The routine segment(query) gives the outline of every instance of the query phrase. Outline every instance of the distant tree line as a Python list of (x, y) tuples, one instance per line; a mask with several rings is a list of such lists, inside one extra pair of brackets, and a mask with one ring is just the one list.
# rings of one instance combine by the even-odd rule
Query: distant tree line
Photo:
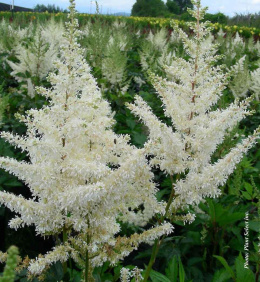
[(174, 14), (179, 15), (185, 13), (187, 10), (187, 8), (193, 8), (193, 5), (190, 0), (167, 0), (166, 4), (161, 0), (137, 0), (135, 4), (133, 5), (131, 14), (133, 15), (131, 16), (150, 16), (155, 17), (160, 16), (164, 16), (168, 14)]
[(237, 13), (234, 17), (230, 18), (229, 17), (228, 24), (233, 25), (240, 25), (252, 27), (260, 28), (260, 12), (257, 13), (251, 14), (252, 13), (242, 14), (241, 13), (239, 14)]
[(38, 4), (34, 7), (34, 11), (37, 12), (46, 12), (53, 13), (66, 12), (64, 13), (69, 12), (65, 9), (63, 9), (58, 6), (54, 5), (56, 4), (51, 5), (51, 4), (46, 5), (42, 4)]
[[(136, 0), (136, 3), (133, 5), (131, 13), (132, 16), (145, 17), (159, 17), (176, 18), (180, 20), (190, 21), (193, 20), (189, 13), (187, 12), (187, 8), (193, 8), (193, 5), (190, 0), (167, 0), (165, 4), (162, 0)], [(223, 24), (236, 25), (254, 27), (260, 28), (260, 12), (253, 14), (248, 13), (246, 14), (237, 14), (233, 17), (229, 17), (224, 14), (219, 12), (220, 13), (213, 14), (207, 13), (205, 16), (205, 20), (208, 20), (214, 23), (217, 22)], [(48, 4), (49, 5), (38, 4), (32, 9), (36, 12), (42, 12), (57, 13), (62, 12), (67, 13), (68, 11), (59, 7), (59, 6)]]
[[(169, 0), (165, 3), (161, 0), (137, 0), (135, 4), (133, 5), (131, 13), (132, 16), (147, 17), (173, 17), (177, 18), (181, 20), (189, 21), (193, 19), (189, 13), (187, 12), (187, 8), (193, 8), (193, 3), (189, 0)], [(206, 14), (205, 19), (213, 22), (217, 22), (225, 24), (227, 23), (228, 17), (221, 13), (215, 14)]]

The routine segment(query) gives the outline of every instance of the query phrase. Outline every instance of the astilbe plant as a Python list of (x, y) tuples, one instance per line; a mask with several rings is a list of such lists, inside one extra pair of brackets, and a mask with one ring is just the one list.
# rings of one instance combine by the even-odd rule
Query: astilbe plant
[(126, 73), (127, 61), (126, 50), (127, 42), (127, 38), (122, 37), (124, 35), (119, 33), (113, 36), (111, 35), (105, 50), (104, 53), (104, 57), (102, 61), (101, 72), (102, 70), (102, 75), (107, 81), (110, 86), (111, 90), (115, 92), (116, 91), (121, 92), (123, 95), (127, 91), (128, 87), (128, 83)]
[[(30, 162), (19, 162), (10, 158), (0, 157), (0, 166), (25, 182), (31, 191), (30, 199), (4, 191), (0, 193), (0, 202), (17, 214), (9, 223), (10, 227), (16, 229), (25, 226), (34, 226), (37, 234), (43, 236), (54, 236), (58, 244), (48, 253), (30, 261), (28, 269), (30, 274), (37, 275), (42, 273), (45, 268), (58, 261), (62, 262), (66, 272), (66, 262), (70, 257), (84, 270), (85, 281), (92, 281), (92, 268), (108, 261), (114, 264), (126, 256), (142, 242), (153, 243), (154, 239), (173, 231), (170, 223), (163, 223), (141, 233), (135, 233), (129, 237), (121, 237), (116, 235), (120, 230), (120, 221), (143, 226), (152, 218), (153, 214), (163, 212), (165, 204), (157, 202), (155, 195), (156, 191), (151, 172), (142, 149), (138, 149), (128, 143), (129, 137), (115, 134), (112, 129), (114, 122), (112, 113), (108, 103), (103, 99), (100, 91), (94, 79), (90, 73), (90, 68), (83, 57), (84, 51), (77, 42), (77, 38), (80, 34), (75, 16), (75, 3), (71, 0), (69, 19), (64, 36), (65, 42), (61, 49), (61, 58), (55, 63), (56, 72), (49, 74), (49, 80), (52, 85), (50, 89), (39, 87), (37, 91), (43, 95), (49, 100), (50, 104), (39, 110), (32, 109), (28, 111), (26, 116), (18, 117), (27, 125), (27, 134), (23, 136), (18, 136), (8, 132), (2, 132), (1, 136), (15, 146), (27, 152)], [(63, 238), (63, 242), (59, 244), (59, 236)], [(0, 253), (1, 258), (6, 257)]]
[[(192, 1), (196, 9), (189, 12), (198, 20), (188, 25), (195, 35), (191, 38), (179, 28), (178, 32), (183, 42), (188, 59), (174, 58), (173, 63), (165, 68), (167, 78), (162, 78), (151, 74), (150, 76), (154, 87), (163, 102), (165, 115), (172, 122), (169, 126), (162, 122), (153, 114), (151, 109), (141, 97), (135, 96), (135, 104), (127, 104), (134, 114), (142, 120), (149, 130), (148, 140), (145, 144), (146, 154), (150, 156), (150, 163), (172, 178), (172, 189), (164, 216), (174, 220), (192, 221), (194, 217), (189, 211), (191, 206), (196, 206), (206, 197), (218, 197), (221, 193), (220, 186), (224, 184), (243, 156), (254, 144), (259, 136), (259, 127), (252, 135), (246, 138), (223, 157), (213, 162), (212, 156), (228, 134), (242, 119), (252, 113), (247, 110), (251, 97), (241, 102), (236, 101), (223, 109), (216, 109), (216, 105), (228, 83), (229, 78), (232, 72), (224, 73), (224, 67), (216, 64), (220, 56), (216, 55), (217, 46), (210, 43), (207, 38), (211, 31), (207, 22), (201, 23), (206, 10), (201, 8), (200, 1)], [(146, 272), (145, 281), (147, 280), (161, 241), (156, 239), (151, 259)]]
[[(172, 58), (175, 51), (171, 51), (170, 46), (170, 42), (168, 32), (164, 27), (157, 32), (153, 34), (151, 30), (149, 34), (141, 43), (139, 54), (140, 56), (140, 62), (143, 70), (147, 73), (147, 70), (151, 70), (155, 72), (162, 72), (162, 66), (166, 63), (170, 63)], [(170, 38), (173, 40), (174, 37)]]
[(21, 83), (22, 88), (25, 88), (29, 97), (33, 98), (35, 95), (34, 86), (39, 84), (39, 82), (46, 78), (47, 74), (54, 68), (54, 62), (58, 56), (59, 47), (62, 43), (63, 39), (62, 34), (64, 30), (62, 23), (56, 24), (53, 18), (44, 25), (38, 25), (35, 31), (31, 34), (27, 36), (26, 40), (22, 40), (13, 47), (13, 51), (15, 55), (19, 62), (14, 62), (10, 60), (6, 60), (12, 69), (11, 75), (19, 82)]
[(97, 74), (100, 72), (102, 79), (101, 88), (103, 92), (109, 91), (113, 93), (124, 94), (128, 89), (130, 81), (127, 75), (127, 63), (128, 59), (127, 54), (133, 44), (131, 34), (127, 30), (124, 24), (116, 22), (112, 25), (104, 25), (100, 18), (96, 18), (94, 23), (90, 22), (83, 28), (82, 45), (84, 44), (87, 52), (86, 57), (89, 63), (95, 70)]
[(0, 24), (0, 53), (11, 54), (17, 46), (21, 44), (21, 42), (24, 38), (30, 36), (28, 35), (32, 33), (32, 25), (27, 26), (29, 27), (22, 28), (18, 26), (14, 26), (12, 25), (3, 18)]
[(260, 85), (260, 67), (250, 73), (251, 77), (251, 83), (250, 88), (254, 93), (257, 101), (259, 101)]
[(231, 82), (230, 80), (229, 87), (234, 97), (238, 99), (242, 97), (246, 97), (251, 84), (250, 73), (248, 69), (248, 63), (246, 60), (246, 56), (243, 56), (237, 63), (237, 64), (230, 68), (234, 70), (234, 77)]

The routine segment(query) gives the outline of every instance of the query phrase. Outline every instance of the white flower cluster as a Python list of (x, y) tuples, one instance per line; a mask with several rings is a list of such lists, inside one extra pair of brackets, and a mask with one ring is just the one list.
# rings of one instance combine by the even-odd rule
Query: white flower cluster
[(251, 83), (250, 88), (253, 92), (254, 90), (255, 97), (257, 101), (259, 101), (260, 87), (260, 67), (258, 68), (254, 71), (250, 73), (251, 75)]
[(250, 89), (251, 81), (250, 73), (248, 69), (246, 60), (246, 56), (243, 56), (237, 63), (236, 65), (232, 66), (231, 70), (232, 69), (233, 69), (235, 73), (235, 75), (229, 86), (234, 97), (237, 98), (246, 97), (249, 89)]
[(19, 27), (15, 28), (7, 22), (6, 22), (4, 18), (3, 19), (0, 24), (0, 52), (7, 53), (9, 54), (13, 52), (16, 47), (21, 44), (21, 43), (24, 38), (29, 36), (29, 35), (32, 31), (32, 25), (27, 26), (29, 27), (21, 28)]
[(120, 277), (121, 282), (130, 282), (131, 277), (133, 277), (135, 282), (139, 282), (143, 280), (143, 278), (141, 274), (142, 269), (137, 268), (136, 266), (132, 271), (126, 268), (122, 268), (120, 271), (121, 276)]
[(6, 192), (0, 191), (0, 202), (18, 215), (10, 221), (10, 227), (17, 229), (26, 225), (34, 225), (37, 233), (42, 236), (63, 234), (65, 239), (64, 244), (54, 248), (52, 252), (31, 262), (29, 270), (32, 274), (40, 274), (45, 267), (57, 261), (65, 261), (70, 255), (82, 266), (87, 253), (93, 258), (91, 262), (92, 266), (99, 265), (108, 260), (115, 263), (126, 255), (140, 243), (153, 240), (172, 231), (172, 226), (167, 223), (154, 228), (143, 234), (136, 234), (136, 243), (128, 237), (129, 250), (125, 250), (116, 234), (120, 231), (119, 220), (143, 226), (157, 213), (162, 213), (164, 209), (164, 204), (157, 202), (155, 195), (156, 191), (155, 185), (152, 180), (153, 176), (142, 149), (138, 149), (128, 143), (129, 137), (115, 134), (112, 129), (114, 122), (112, 113), (108, 103), (103, 99), (95, 80), (90, 73), (90, 68), (83, 57), (84, 51), (77, 42), (77, 38), (81, 33), (78, 29), (78, 24), (74, 16), (75, 12), (74, 1), (71, 0), (71, 14), (69, 15), (71, 22), (67, 24), (60, 59), (55, 62), (56, 71), (49, 74), (48, 78), (52, 86), (50, 89), (40, 87), (36, 90), (50, 100), (50, 105), (38, 110), (32, 109), (28, 111), (26, 116), (20, 116), (20, 120), (26, 124), (28, 133), (24, 136), (19, 136), (6, 132), (1, 132), (1, 137), (28, 154), (30, 162), (20, 162), (10, 158), (0, 157), (0, 167), (15, 175), (26, 183), (30, 189), (33, 196), (29, 199)]
[(115, 21), (113, 25), (109, 26), (104, 25), (100, 20), (96, 19), (94, 23), (89, 22), (82, 30), (83, 39), (85, 43), (87, 53), (86, 56), (90, 65), (100, 70), (105, 80), (102, 84), (102, 90), (106, 91), (109, 90), (123, 95), (129, 87), (129, 80), (126, 73), (127, 63), (127, 53), (132, 47), (132, 37), (126, 30), (125, 24)]
[(176, 39), (175, 33), (172, 34), (171, 38), (169, 38), (167, 29), (162, 28), (157, 32), (153, 34), (151, 30), (147, 37), (141, 44), (141, 48), (139, 52), (142, 69), (145, 71), (150, 70), (157, 71), (161, 71), (164, 64), (170, 64), (173, 56), (176, 53), (170, 49), (170, 41), (174, 42)]
[[(13, 70), (10, 74), (19, 82), (23, 83), (23, 88), (27, 89), (29, 95), (32, 99), (35, 95), (33, 80), (42, 80), (47, 76), (48, 72), (54, 69), (54, 61), (58, 58), (59, 48), (63, 41), (63, 37), (62, 36), (64, 29), (62, 24), (56, 24), (53, 18), (49, 23), (44, 26), (38, 26), (35, 31), (27, 34), (28, 42), (23, 42), (26, 40), (21, 40), (12, 46), (12, 50), (19, 62), (15, 62), (8, 60), (7, 61)], [(25, 29), (17, 34), (23, 34), (29, 30)]]
[(227, 56), (233, 59), (243, 53), (245, 49), (245, 43), (237, 31), (236, 34), (234, 38), (230, 37), (228, 41), (225, 42), (227, 42), (226, 47), (227, 52)]
[(175, 191), (170, 210), (173, 214), (177, 209), (185, 209), (190, 205), (197, 205), (205, 197), (217, 197), (220, 193), (219, 186), (223, 185), (242, 157), (251, 147), (259, 136), (259, 129), (255, 131), (254, 135), (244, 140), (244, 142), (231, 150), (224, 158), (212, 163), (212, 155), (223, 141), (228, 132), (234, 128), (238, 122), (251, 113), (247, 110), (251, 97), (239, 103), (236, 101), (224, 109), (214, 109), (228, 82), (230, 74), (225, 74), (222, 67), (215, 64), (220, 57), (216, 53), (217, 48), (209, 37), (211, 30), (206, 23), (199, 22), (204, 16), (206, 9), (201, 9), (200, 1), (192, 1), (198, 9), (190, 12), (198, 21), (189, 24), (195, 36), (191, 38), (179, 28), (178, 31), (179, 35), (183, 42), (185, 51), (189, 57), (187, 60), (175, 57), (172, 64), (165, 67), (167, 79), (150, 74), (152, 83), (163, 103), (166, 117), (170, 119), (172, 126), (167, 125), (161, 121), (153, 114), (152, 110), (142, 98), (137, 96), (134, 104), (128, 104), (129, 109), (142, 120), (149, 130), (148, 140), (145, 145), (146, 154), (152, 157), (150, 163), (158, 167), (168, 175), (182, 174), (181, 179), (177, 180), (173, 187)]

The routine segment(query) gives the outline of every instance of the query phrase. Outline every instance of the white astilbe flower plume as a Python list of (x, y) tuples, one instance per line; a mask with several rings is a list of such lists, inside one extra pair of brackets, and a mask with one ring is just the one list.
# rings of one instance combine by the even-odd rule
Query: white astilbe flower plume
[(131, 275), (131, 271), (128, 269), (123, 267), (120, 271), (120, 275), (121, 273), (120, 278), (121, 282), (130, 282)]
[(114, 123), (112, 112), (107, 101), (103, 99), (96, 82), (90, 72), (90, 68), (83, 57), (84, 51), (77, 42), (77, 38), (80, 34), (75, 16), (75, 3), (71, 0), (69, 17), (71, 22), (67, 24), (60, 59), (55, 63), (56, 71), (49, 74), (50, 89), (40, 87), (36, 90), (50, 100), (50, 105), (38, 110), (32, 109), (28, 111), (26, 116), (20, 116), (20, 120), (27, 125), (27, 133), (24, 137), (5, 132), (0, 135), (12, 144), (28, 154), (29, 162), (20, 162), (10, 158), (0, 157), (0, 167), (15, 175), (26, 183), (30, 189), (33, 196), (29, 199), (6, 192), (0, 192), (0, 203), (4, 205), (17, 214), (10, 222), (10, 227), (17, 229), (26, 225), (33, 225), (37, 233), (42, 236), (63, 234), (64, 241), (62, 245), (56, 247), (46, 255), (30, 263), (29, 270), (32, 274), (40, 274), (45, 267), (57, 261), (66, 261), (70, 256), (81, 265), (86, 266), (84, 260), (88, 255), (92, 267), (99, 265), (106, 261), (114, 263), (123, 258), (143, 242), (149, 243), (160, 236), (172, 232), (172, 226), (168, 223), (162, 224), (140, 234), (133, 234), (130, 238), (115, 237), (120, 230), (119, 220), (138, 225), (144, 226), (154, 214), (164, 212), (164, 203), (158, 203), (155, 196), (156, 190), (155, 185), (152, 180), (153, 176), (147, 163), (144, 152), (128, 144), (129, 137), (115, 134), (111, 129)]
[[(188, 24), (196, 36), (190, 37), (180, 29), (177, 30), (183, 42), (184, 48), (188, 56), (187, 60), (180, 58), (174, 58), (172, 64), (165, 67), (167, 80), (152, 74), (150, 76), (153, 84), (164, 105), (165, 116), (170, 119), (172, 126), (167, 125), (161, 121), (153, 114), (151, 109), (143, 99), (137, 96), (134, 104), (128, 105), (132, 112), (142, 120), (149, 130), (148, 140), (145, 145), (146, 154), (151, 156), (151, 164), (158, 167), (168, 175), (179, 175), (173, 187), (174, 191), (171, 195), (166, 210), (174, 214), (179, 209), (185, 209), (190, 205), (197, 205), (205, 197), (217, 197), (220, 193), (219, 186), (224, 184), (236, 165), (256, 141), (259, 136), (259, 130), (232, 149), (224, 158), (212, 163), (212, 156), (227, 134), (244, 118), (251, 113), (247, 110), (251, 97), (241, 102), (236, 101), (224, 109), (213, 109), (227, 85), (230, 73), (225, 74), (222, 67), (215, 64), (220, 57), (216, 55), (217, 45), (213, 45), (212, 41), (209, 35), (211, 30), (207, 22), (203, 23), (199, 22), (205, 14), (206, 9), (201, 9), (200, 1), (193, 1), (196, 9), (190, 12), (198, 21)], [(191, 215), (183, 219), (187, 221), (193, 220)]]
[(142, 269), (140, 269), (136, 267), (131, 271), (128, 269), (123, 267), (120, 271), (120, 281), (123, 282), (130, 282), (132, 276), (135, 282), (139, 282), (143, 280), (143, 278), (141, 274)]
[(232, 66), (231, 70), (234, 70), (235, 75), (232, 81), (230, 82), (229, 87), (234, 97), (238, 99), (242, 97), (246, 97), (252, 83), (247, 65), (246, 58), (246, 56), (243, 56), (237, 63), (236, 65)]
[(19, 62), (15, 62), (8, 60), (7, 61), (12, 69), (11, 75), (19, 82), (22, 84), (22, 88), (26, 89), (29, 97), (33, 98), (35, 96), (35, 92), (33, 89), (34, 85), (32, 82), (32, 78), (37, 80), (41, 80), (45, 78), (49, 72), (54, 69), (54, 62), (58, 56), (59, 46), (63, 43), (63, 38), (62, 36), (64, 29), (61, 23), (55, 24), (54, 18), (49, 21), (45, 25), (37, 27), (35, 32), (27, 45), (23, 43), (25, 42), (21, 41), (14, 46), (14, 52)]
[(254, 90), (255, 96), (257, 101), (259, 101), (260, 89), (260, 67), (258, 68), (254, 71), (250, 73), (251, 77), (251, 84), (250, 88), (253, 92)]
[(169, 63), (167, 64), (171, 63), (172, 57), (175, 52), (174, 50), (170, 51), (169, 45), (170, 41), (168, 37), (168, 31), (163, 28), (154, 34), (150, 31), (150, 32), (146, 39), (142, 41), (141, 47), (139, 52), (141, 65), (143, 70), (146, 72), (147, 70), (160, 71), (161, 71), (163, 65)]
[(13, 52), (22, 41), (32, 33), (32, 24), (29, 24), (28, 27), (21, 28), (20, 26), (14, 28), (13, 25), (10, 24), (3, 18), (1, 22), (0, 23), (0, 52), (9, 53), (9, 54)]

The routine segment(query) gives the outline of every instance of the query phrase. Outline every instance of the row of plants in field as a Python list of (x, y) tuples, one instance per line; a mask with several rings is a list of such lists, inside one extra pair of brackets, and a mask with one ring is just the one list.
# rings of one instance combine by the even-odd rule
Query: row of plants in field
[[(28, 20), (33, 14), (23, 13), (12, 22), (3, 19), (0, 25), (0, 95), (1, 138), (0, 143), (1, 189), (0, 193), (1, 243), (0, 261), (6, 264), (2, 279), (24, 281), (156, 281), (258, 281), (260, 273), (259, 228), (259, 152), (256, 141), (259, 137), (260, 45), (252, 33), (245, 39), (239, 31), (230, 33), (202, 21), (206, 10), (201, 8), (200, 1), (193, 1), (195, 9), (190, 12), (196, 21), (185, 24), (184, 32), (176, 21), (171, 23), (171, 30), (165, 27), (145, 31), (141, 26), (120, 17), (107, 17), (109, 22), (100, 16), (83, 16), (75, 13), (75, 3), (71, 0), (69, 22), (64, 25), (62, 18), (40, 13), (37, 21)], [(19, 249), (20, 257), (15, 248), (11, 248), (8, 256), (5, 252), (14, 243)]]
[[(187, 21), (175, 19), (165, 18), (141, 17), (129, 17), (108, 15), (92, 14), (78, 14), (79, 25), (83, 25), (90, 20), (93, 21), (103, 21), (105, 25), (113, 23), (116, 20), (126, 24), (133, 29), (156, 29), (164, 27), (164, 28), (171, 29), (172, 27), (171, 21), (173, 21), (177, 24), (183, 29), (188, 30)], [(10, 20), (15, 22), (22, 26), (26, 26), (29, 22), (40, 21), (38, 22), (47, 21), (53, 16), (58, 21), (60, 20), (65, 21), (67, 17), (67, 13), (58, 13), (54, 14), (46, 12), (45, 13), (33, 12), (16, 12), (13, 18), (12, 12), (0, 12), (0, 19)], [(242, 26), (238, 24), (236, 25), (229, 25), (223, 24), (217, 22), (208, 24), (213, 27), (214, 32), (221, 30), (228, 33), (234, 34), (237, 32), (242, 36), (248, 38), (253, 35), (257, 40), (260, 35), (260, 29), (256, 27)]]

